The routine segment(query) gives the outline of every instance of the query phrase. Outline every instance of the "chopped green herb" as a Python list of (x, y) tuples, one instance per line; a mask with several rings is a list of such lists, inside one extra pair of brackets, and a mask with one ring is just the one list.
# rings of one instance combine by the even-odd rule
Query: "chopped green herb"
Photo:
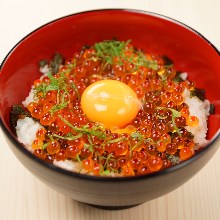
[(155, 143), (152, 138), (145, 138), (144, 140), (144, 144), (145, 143), (155, 144)]
[(55, 105), (49, 110), (52, 114), (64, 108), (68, 105), (68, 102), (63, 102)]
[(172, 113), (172, 121), (174, 128), (174, 129), (179, 135), (180, 137), (181, 135), (181, 134), (178, 127), (176, 126), (175, 119), (176, 118), (181, 116), (181, 113), (176, 110), (172, 108), (160, 107), (157, 108), (160, 109), (167, 109), (171, 111)]
[(81, 133), (77, 135), (73, 135), (72, 133), (68, 133), (67, 135), (63, 136), (55, 134), (52, 134), (52, 136), (58, 138), (71, 141), (71, 140), (75, 140), (83, 136), (82, 135)]
[[(123, 61), (127, 61), (133, 64), (136, 69), (141, 66), (145, 66), (154, 70), (158, 70), (158, 65), (156, 61), (154, 60), (148, 60), (143, 52), (139, 50), (135, 50), (134, 48), (130, 49), (126, 50), (126, 46), (130, 43), (130, 40), (126, 41), (127, 42), (114, 40), (108, 40), (110, 41), (105, 41), (97, 43), (96, 43), (94, 47), (96, 51), (96, 54), (99, 59), (103, 60), (108, 64), (112, 65), (115, 57), (117, 57), (119, 65), (124, 65)], [(132, 50), (132, 54), (130, 57), (125, 54), (130, 50)], [(94, 59), (97, 57), (92, 57)]]
[(138, 51), (137, 53), (137, 57), (132, 57), (129, 59), (128, 57), (129, 62), (130, 62), (137, 67), (141, 66), (145, 66), (154, 70), (157, 70), (158, 69), (158, 65), (156, 61), (154, 60), (148, 60), (144, 54), (142, 52)]
[(48, 86), (47, 87), (47, 91), (54, 90), (58, 90), (61, 88), (59, 87), (65, 86), (65, 81), (66, 83), (65, 77), (54, 78), (51, 73), (49, 74), (48, 75), (49, 80), (50, 78), (50, 82)]
[(110, 176), (112, 174), (113, 175), (119, 171), (116, 170), (111, 168), (111, 170), (107, 169), (102, 171), (100, 171), (100, 175), (103, 176)]
[(181, 115), (181, 113), (176, 110), (172, 108), (161, 107), (157, 107), (157, 109), (167, 109), (171, 111), (174, 118), (182, 116)]
[(139, 139), (137, 140), (142, 141), (144, 137), (143, 136), (140, 132), (133, 132), (131, 135), (132, 139)]
[[(41, 96), (45, 97), (48, 91), (52, 91), (55, 90), (57, 91), (57, 97), (58, 103), (51, 108), (49, 112), (53, 113), (66, 107), (69, 103), (69, 100), (65, 101), (65, 97), (67, 94), (67, 96), (69, 95), (67, 85), (67, 78), (65, 75), (65, 73), (61, 73), (61, 76), (58, 78), (52, 77), (54, 76), (50, 73), (48, 73), (48, 77), (50, 80), (49, 84), (48, 84), (44, 82), (40, 83), (41, 84), (34, 88), (35, 97), (37, 97), (40, 92)], [(77, 93), (78, 95), (78, 91), (76, 88), (75, 90)]]
[(167, 117), (168, 116), (163, 116), (158, 114), (156, 115), (157, 119), (166, 119)]
[(175, 122), (175, 118), (176, 117), (172, 116), (172, 121), (174, 128), (174, 130), (179, 134), (177, 135), (181, 136), (181, 134), (178, 127), (177, 127)]
[(93, 153), (94, 151), (94, 146), (93, 145), (84, 143), (84, 147), (85, 149), (89, 149), (89, 151)]
[(110, 41), (106, 41), (100, 42), (95, 44), (94, 47), (97, 53), (97, 56), (103, 60), (110, 64), (113, 64), (113, 60), (115, 56), (119, 56), (118, 57), (122, 56), (123, 51), (126, 46), (130, 43), (130, 40), (126, 41), (127, 42), (114, 40), (108, 40)]
[(40, 85), (38, 85), (38, 86), (34, 88), (35, 95), (36, 97), (38, 93), (42, 93), (43, 97), (45, 97), (47, 92), (52, 90), (56, 90), (58, 91), (62, 89), (65, 89), (66, 87), (66, 80), (64, 76), (59, 78), (54, 78), (50, 72), (48, 75), (49, 80), (50, 78), (50, 82), (51, 83), (47, 84), (44, 82), (40, 83)]
[(43, 97), (44, 95), (44, 98), (47, 92), (47, 87), (46, 83), (41, 83), (41, 84), (34, 88), (34, 93), (35, 99), (37, 97), (39, 93), (42, 93)]
[(42, 147), (41, 147), (43, 150), (46, 149), (49, 144), (50, 143), (45, 143), (45, 145), (44, 143)]
[[(62, 95), (60, 104), (59, 102), (55, 105), (49, 110), (52, 114), (59, 110), (63, 109), (63, 108), (67, 107), (67, 106), (69, 103), (69, 101), (65, 101), (65, 95), (67, 94), (68, 96), (68, 93), (64, 92)], [(58, 94), (58, 98), (57, 98), (59, 101), (59, 92)]]
[(102, 158), (106, 160), (103, 166), (104, 170), (108, 168), (108, 170), (115, 170), (111, 167), (108, 167), (109, 160), (110, 161), (114, 161), (115, 159), (113, 155), (111, 154), (110, 154), (105, 158), (106, 157)]
[(77, 153), (76, 158), (79, 163), (81, 162), (81, 161), (80, 157)]
[(87, 134), (88, 142), (89, 140), (90, 145), (93, 145), (93, 143), (90, 135)]
[(137, 148), (138, 147), (144, 142), (145, 144), (147, 143), (154, 144), (154, 142), (152, 138), (144, 138), (144, 136), (139, 132), (135, 132), (131, 134), (131, 136), (133, 139), (137, 139), (139, 140), (138, 143), (131, 147), (130, 152), (131, 152)]
[(104, 176), (106, 176), (104, 175), (108, 176), (112, 173), (111, 172), (110, 170), (105, 170), (100, 173), (100, 174)]
[(75, 84), (73, 83), (75, 82), (71, 82), (71, 87), (73, 88), (77, 95), (78, 99), (80, 99), (80, 95), (78, 90)]
[(84, 134), (92, 135), (96, 136), (101, 139), (105, 139), (106, 137), (105, 133), (99, 128), (101, 127), (96, 126), (92, 128), (90, 128), (86, 125), (82, 127), (81, 128), (77, 127), (74, 126), (65, 119), (60, 115), (57, 116), (66, 124), (76, 132)]
[(71, 67), (73, 69), (77, 68), (76, 67), (76, 60), (75, 58)]
[(131, 154), (135, 149), (139, 147), (142, 142), (143, 141), (139, 141), (138, 143), (131, 147), (130, 152), (130, 156)]
[(174, 109), (170, 108), (167, 109), (171, 110), (172, 114), (174, 118), (182, 116), (181, 115), (181, 113)]
[(115, 143), (125, 140), (125, 137), (118, 137), (120, 138), (113, 139), (106, 142), (107, 143)]

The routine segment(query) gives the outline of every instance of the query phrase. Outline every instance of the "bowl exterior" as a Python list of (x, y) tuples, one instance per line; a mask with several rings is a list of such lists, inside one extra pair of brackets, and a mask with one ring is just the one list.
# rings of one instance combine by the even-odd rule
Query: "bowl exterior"
[(120, 207), (137, 205), (154, 199), (164, 195), (174, 190), (183, 184), (196, 174), (212, 157), (220, 145), (220, 139), (217, 139), (212, 145), (212, 146), (204, 150), (200, 155), (195, 157), (187, 163), (177, 168), (173, 167), (173, 169), (166, 172), (159, 172), (152, 175), (135, 178), (107, 178), (103, 179), (95, 178), (91, 178), (88, 176), (77, 175), (73, 176), (65, 172), (60, 172), (60, 168), (52, 169), (45, 165), (42, 161), (31, 158), (18, 149), (7, 132), (6, 139), (7, 142), (19, 161), (34, 175), (39, 179), (50, 187), (68, 197), (78, 201), (94, 205), (108, 207)]

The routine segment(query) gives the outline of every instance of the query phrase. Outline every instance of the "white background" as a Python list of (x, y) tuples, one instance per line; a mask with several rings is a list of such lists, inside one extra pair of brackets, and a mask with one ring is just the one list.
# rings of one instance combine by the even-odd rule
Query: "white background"
[[(0, 220), (48, 219), (78, 219), (82, 220), (97, 219), (160, 219), (169, 219), (219, 220), (220, 216), (219, 212), (220, 208), (220, 190), (217, 181), (220, 180), (219, 170), (215, 168), (220, 165), (219, 161), (220, 156), (219, 151), (207, 166), (189, 182), (176, 191), (166, 196), (130, 210), (110, 212), (97, 210), (81, 205), (66, 198), (50, 189), (41, 183), (22, 167), (8, 148), (0, 128)], [(190, 26), (200, 32), (218, 48), (220, 48), (220, 0), (35, 0), (0, 0), (0, 63), (13, 46), (27, 34), (42, 25), (54, 19), (77, 12), (94, 9), (111, 8), (120, 8), (139, 9), (159, 13), (170, 17), (180, 21)]]
[(128, 8), (145, 10), (162, 14), (176, 19), (192, 27), (200, 32), (217, 46), (220, 45), (220, 28), (219, 24), (220, 20), (220, 0), (35, 0), (0, 0), (0, 60), (2, 60), (9, 50), (21, 39), (27, 34), (42, 25), (54, 19), (76, 12), (87, 10), (105, 8)]

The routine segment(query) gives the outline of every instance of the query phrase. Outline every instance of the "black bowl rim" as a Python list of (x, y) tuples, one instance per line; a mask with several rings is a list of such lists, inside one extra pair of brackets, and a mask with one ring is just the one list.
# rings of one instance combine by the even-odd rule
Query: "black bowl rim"
[[(116, 182), (133, 181), (142, 180), (150, 178), (154, 178), (162, 175), (166, 175), (167, 173), (174, 172), (192, 163), (208, 151), (213, 145), (220, 137), (220, 128), (218, 130), (208, 144), (198, 152), (192, 157), (178, 164), (160, 171), (155, 172), (150, 174), (137, 176), (119, 177), (97, 176), (93, 176), (91, 175), (78, 173), (66, 170), (62, 168), (56, 166), (40, 159), (35, 156), (24, 147), (22, 145), (15, 136), (11, 135), (11, 134), (4, 124), (2, 120), (1, 121), (2, 115), (0, 121), (0, 126), (3, 131), (14, 145), (27, 156), (44, 166), (52, 170), (62, 174), (70, 176), (93, 181), (101, 181)], [(89, 10), (78, 12), (64, 16), (58, 18), (46, 23), (39, 27), (35, 29), (24, 37), (11, 49), (3, 60), (0, 66), (0, 73), (7, 59), (16, 47), (21, 43), (27, 38), (40, 29), (48, 25), (63, 19), (77, 15), (88, 13), (100, 12), (113, 11), (122, 11), (133, 13), (148, 15), (169, 21), (185, 28), (191, 31), (196, 34), (207, 42), (216, 52), (220, 57), (220, 51), (207, 39), (201, 34), (197, 31), (185, 24), (181, 22), (167, 16), (158, 13), (141, 10), (134, 9), (118, 8), (105, 8), (99, 9)]]

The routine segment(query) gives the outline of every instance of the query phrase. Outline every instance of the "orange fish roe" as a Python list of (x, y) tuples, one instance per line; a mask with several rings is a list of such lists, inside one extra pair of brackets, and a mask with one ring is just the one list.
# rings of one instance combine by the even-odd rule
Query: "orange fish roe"
[(180, 158), (183, 160), (185, 160), (189, 158), (193, 155), (193, 153), (192, 149), (188, 148), (189, 147), (185, 147), (181, 149), (180, 152)]
[(187, 125), (189, 126), (193, 126), (194, 127), (198, 125), (199, 121), (199, 119), (195, 116), (189, 116), (187, 119)]
[[(49, 65), (49, 73), (34, 82), (35, 101), (29, 103), (27, 110), (31, 117), (43, 126), (36, 132), (36, 139), (32, 142), (33, 154), (42, 159), (51, 163), (55, 160), (59, 161), (70, 160), (80, 163), (82, 168), (88, 173), (100, 175), (118, 174), (124, 176), (144, 175), (162, 170), (176, 164), (193, 156), (195, 143), (193, 141), (193, 135), (183, 127), (188, 126), (197, 126), (200, 120), (195, 116), (191, 116), (187, 105), (182, 94), (185, 89), (194, 90), (194, 83), (181, 79), (172, 62), (165, 57), (154, 54), (147, 54), (131, 45), (129, 41), (125, 42), (113, 40), (97, 43), (90, 47), (84, 47), (79, 51), (74, 53), (73, 57), (63, 62), (63, 58), (57, 54), (51, 62), (41, 61), (41, 66)], [(130, 119), (130, 122), (123, 127), (106, 127), (96, 121), (91, 121), (84, 113), (81, 106), (81, 97), (85, 89), (90, 85), (105, 79), (116, 80), (128, 85), (135, 93), (141, 104), (140, 108), (136, 116)], [(119, 116), (111, 120), (121, 120)]]

